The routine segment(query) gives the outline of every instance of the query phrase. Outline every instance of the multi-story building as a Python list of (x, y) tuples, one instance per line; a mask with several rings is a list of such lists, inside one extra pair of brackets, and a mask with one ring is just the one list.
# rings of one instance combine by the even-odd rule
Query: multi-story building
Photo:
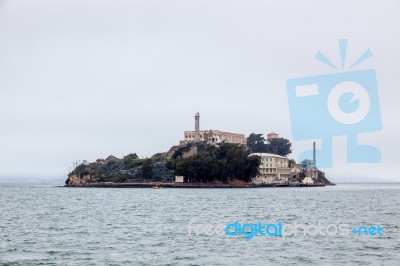
[[(233, 133), (220, 131), (218, 130), (201, 130), (200, 129), (199, 134), (200, 141), (209, 143), (210, 144), (214, 144), (223, 142), (232, 143), (242, 144), (246, 144), (246, 138), (244, 134)], [(195, 142), (195, 131), (184, 131), (184, 140), (180, 142), (183, 144), (189, 143), (191, 142)]]
[(261, 162), (259, 168), (259, 173), (253, 180), (254, 183), (262, 183), (269, 184), (274, 183), (283, 184), (287, 182), (291, 176), (291, 170), (289, 166), (289, 162), (288, 158), (281, 156), (273, 154), (267, 153), (253, 153), (249, 155), (252, 156), (256, 155), (261, 157)]

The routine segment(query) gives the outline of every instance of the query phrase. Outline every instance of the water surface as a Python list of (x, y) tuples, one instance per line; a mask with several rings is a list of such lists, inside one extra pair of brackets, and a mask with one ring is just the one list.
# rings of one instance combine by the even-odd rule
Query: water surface
[[(70, 188), (43, 186), (0, 185), (0, 265), (218, 265), (271, 265), (275, 264), (290, 265), (306, 264), (327, 265), (400, 265), (400, 184), (342, 184), (336, 187), (306, 188), (201, 189), (85, 188)], [(260, 220), (266, 222), (339, 224), (344, 223), (354, 226), (380, 224), (384, 229), (384, 236), (374, 237), (352, 235), (331, 237), (315, 236), (294, 236), (286, 238), (257, 236), (247, 242), (244, 237), (194, 235), (188, 236), (188, 221), (194, 218), (203, 223), (256, 222)]]

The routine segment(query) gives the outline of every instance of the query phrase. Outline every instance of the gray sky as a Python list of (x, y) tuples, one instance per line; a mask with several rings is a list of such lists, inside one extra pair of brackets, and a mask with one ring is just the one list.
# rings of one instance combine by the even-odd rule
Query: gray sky
[[(292, 141), (285, 82), (290, 78), (336, 73), (313, 58), (319, 49), (336, 63), (340, 62), (337, 39), (349, 38), (348, 60), (354, 60), (369, 47), (374, 56), (358, 66), (357, 70), (376, 69), (383, 125), (382, 131), (360, 135), (360, 141), (377, 146), (382, 151), (382, 162), (378, 164), (347, 164), (345, 157), (345, 137), (339, 137), (334, 140), (334, 167), (325, 171), (333, 181), (400, 181), (397, 170), (399, 125), (398, 126), (400, 69), (400, 1), (203, 1), (134, 1), (64, 0), (0, 1), (0, 180), (34, 180), (65, 179), (72, 161), (85, 159), (92, 161), (112, 154), (119, 157), (134, 152), (143, 157), (167, 150), (182, 139), (183, 131), (194, 128), (194, 112), (201, 112), (201, 129), (217, 129), (247, 134), (275, 132)], [(311, 141), (293, 143), (293, 158), (310, 146)]]

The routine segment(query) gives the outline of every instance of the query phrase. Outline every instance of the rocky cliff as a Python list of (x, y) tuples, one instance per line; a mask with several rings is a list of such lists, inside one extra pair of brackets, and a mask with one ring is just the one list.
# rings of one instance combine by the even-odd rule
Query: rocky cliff
[(141, 159), (135, 154), (130, 154), (121, 159), (114, 156), (110, 156), (105, 159), (97, 159), (96, 162), (90, 163), (86, 165), (82, 164), (77, 167), (68, 175), (68, 179), (65, 181), (66, 185), (73, 185), (103, 182), (114, 182), (118, 183), (127, 182), (171, 182), (174, 178), (174, 173), (165, 166), (165, 154), (161, 153), (153, 158), (145, 159)]

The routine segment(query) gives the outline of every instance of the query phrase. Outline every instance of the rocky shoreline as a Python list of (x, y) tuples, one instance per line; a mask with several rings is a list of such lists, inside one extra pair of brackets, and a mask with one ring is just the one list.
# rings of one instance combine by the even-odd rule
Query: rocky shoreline
[(252, 183), (244, 184), (224, 184), (202, 183), (177, 183), (173, 182), (169, 183), (151, 182), (141, 183), (122, 183), (103, 182), (99, 183), (91, 183), (71, 185), (66, 185), (62, 187), (83, 188), (144, 188), (157, 188), (155, 187), (164, 188), (251, 188), (274, 187), (325, 187), (325, 184), (316, 184), (308, 185), (300, 184), (295, 186), (287, 184), (256, 184)]

